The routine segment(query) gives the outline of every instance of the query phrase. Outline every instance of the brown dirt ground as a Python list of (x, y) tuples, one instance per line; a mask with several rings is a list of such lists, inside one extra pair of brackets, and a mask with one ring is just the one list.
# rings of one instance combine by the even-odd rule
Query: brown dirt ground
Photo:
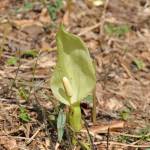
[[(54, 22), (49, 16), (45, 5), (37, 1), (32, 1), (33, 7), (31, 10), (25, 10), (24, 5), (25, 1), (11, 0), (4, 0), (0, 2), (0, 150), (38, 150), (59, 149), (70, 149), (68, 139), (68, 135), (65, 135), (63, 142), (59, 145), (57, 142), (56, 117), (58, 110), (58, 103), (53, 96), (50, 89), (49, 81), (52, 72), (55, 65), (56, 55), (55, 35), (59, 24), (63, 21), (69, 31), (78, 35), (85, 41), (96, 64), (97, 80), (95, 96), (97, 100), (97, 122), (94, 126), (91, 120), (91, 107), (88, 103), (83, 103), (82, 109), (87, 122), (89, 130), (96, 135), (93, 139), (93, 143), (98, 150), (108, 149), (113, 150), (147, 150), (143, 147), (150, 147), (150, 18), (150, 0), (106, 0), (102, 6), (94, 6), (86, 0), (74, 0), (72, 6), (69, 18), (65, 1), (63, 7), (57, 14), (57, 18)], [(116, 26), (126, 25), (131, 29), (122, 36), (111, 35), (106, 33), (105, 28), (109, 24), (113, 24)], [(25, 107), (31, 118), (29, 122), (22, 122), (19, 118), (19, 107)], [(11, 56), (19, 57), (17, 64), (11, 66), (6, 63)], [(30, 96), (27, 102), (24, 97), (19, 95), (19, 89), (24, 88)], [(35, 50), (38, 55), (37, 57), (30, 57), (25, 55), (25, 50)], [(86, 133), (82, 132), (79, 139), (86, 142), (88, 139)], [(141, 68), (135, 62), (136, 60), (140, 61)], [(74, 149), (81, 149), (77, 145)], [(17, 13), (17, 8), (21, 9)]]

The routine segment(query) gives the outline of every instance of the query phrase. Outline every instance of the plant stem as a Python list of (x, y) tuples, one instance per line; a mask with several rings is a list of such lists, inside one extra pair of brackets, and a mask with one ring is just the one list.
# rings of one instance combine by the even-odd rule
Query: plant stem
[(93, 124), (96, 124), (96, 86), (93, 91), (93, 105), (92, 114), (92, 118)]
[(81, 111), (80, 104), (73, 106), (70, 107), (69, 116), (69, 122), (73, 130), (77, 132), (81, 130), (82, 126)]
[(72, 0), (67, 0), (67, 9), (69, 13), (69, 15), (70, 17), (72, 3)]
[(95, 149), (92, 137), (88, 128), (88, 123), (87, 123), (85, 118), (84, 117), (83, 115), (82, 118), (84, 122), (85, 127), (87, 131), (91, 144), (91, 150), (95, 150)]

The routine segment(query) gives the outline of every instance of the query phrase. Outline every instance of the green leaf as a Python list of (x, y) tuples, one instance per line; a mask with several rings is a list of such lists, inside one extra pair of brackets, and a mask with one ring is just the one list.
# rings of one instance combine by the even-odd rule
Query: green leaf
[(119, 143), (120, 142), (125, 143), (129, 142), (130, 138), (127, 136), (125, 136), (121, 135), (117, 137)]
[(27, 122), (29, 122), (31, 119), (29, 115), (24, 107), (20, 107), (19, 110), (19, 117), (22, 121)]
[(110, 35), (110, 36), (114, 36), (121, 37), (123, 36), (130, 31), (130, 29), (128, 25), (119, 25), (117, 26), (113, 24), (106, 24), (104, 27), (106, 33)]
[(81, 148), (84, 150), (91, 150), (91, 148), (90, 148), (88, 143), (82, 142), (80, 140)]
[(28, 89), (27, 91), (24, 87), (20, 87), (18, 91), (21, 98), (25, 99), (27, 102), (29, 95)]
[(57, 127), (58, 137), (58, 141), (61, 142), (64, 132), (65, 125), (66, 121), (66, 114), (61, 110), (60, 109), (59, 114), (57, 120)]
[(33, 6), (33, 4), (29, 2), (26, 2), (24, 5), (23, 9), (26, 11), (28, 11), (32, 10)]
[(137, 68), (137, 69), (142, 70), (145, 66), (144, 62), (142, 60), (138, 59), (134, 59), (133, 61)]
[(38, 53), (36, 50), (26, 50), (22, 52), (21, 56), (24, 57), (33, 57), (33, 58), (37, 57)]
[(30, 2), (25, 2), (23, 7), (19, 8), (16, 9), (16, 13), (27, 12), (31, 10), (32, 10), (33, 6), (34, 5)]
[[(54, 95), (58, 100), (67, 105), (77, 104), (78, 103), (79, 104), (82, 99), (85, 98), (94, 87), (96, 82), (95, 72), (95, 68), (94, 67), (87, 48), (83, 42), (80, 38), (70, 33), (66, 32), (62, 26), (61, 26), (58, 32), (56, 37), (57, 41), (58, 57), (56, 66), (53, 74), (51, 80), (51, 88)], [(73, 91), (72, 97), (68, 96), (64, 88), (63, 81), (63, 77), (66, 77), (69, 81)]]
[(93, 95), (88, 95), (85, 99), (86, 102), (90, 104), (93, 103)]
[(63, 1), (61, 0), (56, 0), (52, 5), (51, 3), (47, 5), (48, 12), (52, 19), (52, 20), (56, 20), (57, 18), (57, 13), (61, 8), (63, 4)]
[(130, 112), (131, 113), (129, 109), (126, 109), (124, 110), (120, 113), (121, 120), (122, 119), (126, 121), (130, 116)]
[(150, 141), (150, 134), (149, 136), (150, 130), (150, 126), (149, 125), (143, 128), (139, 131), (139, 135), (140, 135), (142, 140), (146, 141)]
[(18, 60), (18, 58), (16, 57), (12, 57), (8, 59), (7, 58), (6, 64), (10, 66), (12, 65), (16, 65)]

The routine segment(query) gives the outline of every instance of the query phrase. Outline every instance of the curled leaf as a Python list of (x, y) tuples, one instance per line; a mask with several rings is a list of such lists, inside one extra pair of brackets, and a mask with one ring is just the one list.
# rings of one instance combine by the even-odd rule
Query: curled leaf
[[(56, 66), (53, 74), (51, 80), (51, 88), (54, 95), (58, 100), (67, 105), (78, 104), (79, 104), (82, 99), (88, 95), (90, 91), (94, 88), (96, 79), (95, 74), (95, 70), (91, 59), (88, 50), (82, 40), (78, 37), (72, 34), (65, 31), (63, 27), (64, 26), (61, 26), (58, 32), (56, 37), (57, 41), (58, 57)], [(73, 92), (71, 97), (67, 94), (64, 88), (63, 81), (62, 81), (65, 76), (69, 81), (69, 85), (70, 83)]]
[(58, 141), (61, 142), (64, 132), (65, 125), (66, 121), (66, 114), (61, 110), (60, 109), (59, 114), (57, 120), (57, 127), (58, 137)]

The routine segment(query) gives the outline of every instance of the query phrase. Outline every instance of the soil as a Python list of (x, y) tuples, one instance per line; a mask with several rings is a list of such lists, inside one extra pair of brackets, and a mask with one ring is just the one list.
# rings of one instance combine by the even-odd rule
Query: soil
[[(66, 1), (59, 1), (60, 7), (55, 5), (55, 1), (46, 2), (42, 1), (10, 0), (4, 0), (0, 2), (0, 150), (41, 150), (56, 149), (54, 150), (87, 149), (83, 145), (87, 142), (90, 146), (94, 145), (93, 149), (104, 150), (150, 150), (150, 18), (150, 0), (110, 0), (99, 0), (103, 3), (97, 6), (90, 0), (73, 0), (69, 10)], [(97, 119), (95, 124), (91, 120), (92, 103), (88, 102), (88, 96), (81, 105), (82, 112), (86, 122), (87, 126), (76, 136), (77, 140), (74, 145), (70, 142), (72, 137), (68, 128), (65, 129), (63, 140), (60, 144), (57, 139), (57, 118), (60, 106), (58, 101), (54, 97), (51, 91), (49, 82), (56, 63), (56, 41), (55, 36), (61, 22), (63, 22), (67, 30), (81, 37), (85, 42), (96, 65), (96, 73), (97, 79), (96, 88), (94, 95), (96, 98), (96, 109)], [(21, 113), (24, 109), (25, 118), (22, 119)], [(89, 135), (92, 139), (92, 145), (89, 139)], [(52, 7), (56, 10), (51, 12)], [(89, 129), (90, 135), (87, 133)]]

